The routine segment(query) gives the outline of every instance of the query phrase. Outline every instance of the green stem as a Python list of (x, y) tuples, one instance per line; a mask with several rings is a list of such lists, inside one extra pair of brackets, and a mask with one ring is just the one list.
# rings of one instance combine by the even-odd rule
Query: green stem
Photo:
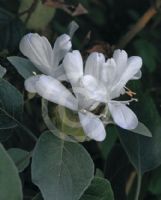
[(135, 200), (139, 200), (140, 192), (141, 188), (142, 176), (140, 172), (138, 172), (137, 181), (137, 186), (136, 191)]

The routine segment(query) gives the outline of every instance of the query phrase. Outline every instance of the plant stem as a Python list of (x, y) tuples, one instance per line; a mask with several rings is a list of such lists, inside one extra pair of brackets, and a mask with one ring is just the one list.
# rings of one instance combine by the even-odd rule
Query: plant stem
[(30, 7), (26, 10), (25, 10), (17, 15), (20, 16), (27, 14), (27, 16), (25, 20), (25, 24), (27, 24), (32, 14), (36, 9), (39, 2), (39, 0), (33, 0), (33, 2)]
[(118, 43), (115, 48), (124, 48), (136, 35), (138, 33), (142, 30), (153, 17), (157, 14), (159, 9), (160, 9), (161, 5), (161, 0), (156, 0), (155, 5), (152, 5), (143, 15), (129, 31), (122, 37)]
[(139, 197), (141, 188), (142, 176), (140, 172), (138, 172), (137, 181), (137, 185), (136, 190), (135, 199), (133, 200), (139, 200)]

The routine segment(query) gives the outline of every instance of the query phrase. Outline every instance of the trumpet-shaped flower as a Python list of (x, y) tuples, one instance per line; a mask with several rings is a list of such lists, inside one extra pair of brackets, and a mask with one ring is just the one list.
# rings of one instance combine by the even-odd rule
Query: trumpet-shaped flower
[(52, 76), (56, 78), (64, 79), (64, 70), (62, 66), (61, 67), (60, 62), (71, 48), (72, 45), (70, 40), (70, 36), (66, 34), (64, 34), (58, 37), (55, 42), (53, 49), (46, 37), (38, 35), (37, 33), (29, 33), (23, 37), (20, 43), (20, 49), (21, 51), (43, 74), (46, 74)]
[(126, 105), (129, 101), (124, 102), (113, 100), (115, 98), (120, 96), (120, 94), (125, 92), (125, 86), (127, 82), (131, 79), (135, 79), (140, 77), (140, 70), (142, 63), (141, 59), (138, 57), (132, 57), (128, 59), (125, 51), (118, 50), (114, 52), (113, 58), (106, 61), (104, 55), (97, 53), (93, 53), (88, 57), (85, 65), (85, 69), (83, 69), (83, 61), (79, 51), (68, 52), (63, 61), (63, 65), (68, 79), (71, 83), (74, 95), (57, 80), (54, 78), (49, 76), (43, 75), (32, 77), (25, 81), (25, 88), (29, 91), (37, 92), (39, 95), (48, 100), (66, 107), (72, 110), (77, 111), (83, 128), (85, 132), (88, 137), (95, 140), (100, 141), (104, 140), (106, 134), (103, 122), (102, 117), (109, 120), (110, 119), (103, 115), (106, 114), (106, 112), (102, 114), (98, 115), (94, 111), (99, 107), (100, 103), (103, 103), (105, 107), (108, 114), (110, 113), (115, 123), (121, 127), (127, 129), (134, 129), (138, 126), (138, 121), (136, 116)]
[(30, 78), (25, 81), (25, 86), (28, 91), (36, 92), (37, 93), (44, 98), (50, 101), (66, 107), (74, 111), (77, 111), (79, 115), (80, 121), (85, 132), (87, 136), (98, 141), (103, 141), (106, 135), (103, 123), (102, 123), (101, 119), (90, 111), (90, 107), (92, 110), (92, 106), (93, 106), (95, 101), (92, 100), (84, 96), (85, 88), (74, 88), (75, 93), (74, 91), (75, 96), (58, 80), (50, 76), (44, 75), (40, 75), (38, 76), (34, 76)]
[[(140, 69), (142, 65), (142, 58), (135, 56), (128, 58), (126, 51), (116, 50), (113, 55), (113, 58), (109, 59), (106, 62), (104, 55), (99, 53), (92, 53), (87, 59), (84, 71), (83, 73), (83, 62), (80, 54), (77, 50), (67, 54), (63, 62), (66, 74), (71, 83), (73, 87), (81, 87), (85, 88), (84, 93), (87, 98), (87, 102), (91, 102), (95, 105), (97, 101), (106, 104), (106, 111), (110, 113), (114, 122), (119, 126), (125, 129), (131, 130), (136, 128), (138, 124), (138, 120), (136, 116), (131, 109), (126, 106), (133, 100), (125, 101), (119, 101), (113, 100), (118, 97), (125, 92), (126, 88), (125, 86), (128, 81), (132, 79), (138, 79), (141, 77), (141, 73)], [(88, 122), (87, 118), (85, 122)], [(90, 135), (90, 133), (87, 134)]]

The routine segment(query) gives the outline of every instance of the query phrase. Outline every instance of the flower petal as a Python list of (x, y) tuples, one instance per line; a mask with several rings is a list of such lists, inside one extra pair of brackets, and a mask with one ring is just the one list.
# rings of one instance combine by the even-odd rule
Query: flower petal
[(31, 93), (36, 93), (36, 91), (35, 86), (37, 81), (39, 80), (40, 76), (41, 75), (35, 75), (37, 76), (28, 77), (30, 78), (26, 79), (24, 83), (25, 87), (26, 90)]
[(141, 70), (138, 71), (140, 72), (138, 72), (133, 76), (132, 80), (137, 80), (141, 78), (142, 74)]
[(70, 48), (71, 50), (72, 45), (70, 36), (66, 34), (64, 34), (60, 36), (56, 39), (53, 50), (53, 62), (55, 66), (58, 66), (60, 61), (63, 59), (67, 52), (69, 52)]
[(108, 59), (107, 62), (106, 62), (100, 67), (102, 68), (101, 71), (101, 80), (105, 83), (107, 87), (111, 87), (111, 84), (112, 86), (115, 79), (116, 73), (116, 64), (114, 59), (112, 58), (110, 59)]
[(120, 75), (122, 75), (122, 72), (123, 74), (126, 69), (127, 65), (127, 62), (128, 56), (126, 52), (126, 51), (118, 49), (116, 50), (115, 50), (113, 54), (113, 58), (114, 58), (117, 68), (116, 71), (117, 69), (117, 76), (114, 78), (119, 79)]
[(52, 56), (53, 58), (52, 50), (51, 46), (46, 37), (42, 37), (39, 35), (35, 33), (34, 34), (30, 33), (23, 37), (20, 43), (20, 49), (23, 54), (30, 59), (31, 62), (42, 72), (46, 74), (50, 74), (52, 67)]
[(105, 58), (103, 54), (101, 53), (93, 52), (95, 53), (92, 53), (88, 56), (85, 67), (85, 73), (86, 75), (90, 75), (94, 76), (97, 80), (100, 80), (101, 68), (100, 68), (103, 63), (105, 63)]
[(68, 80), (66, 75), (65, 72), (63, 65), (59, 65), (61, 66), (57, 67), (57, 69), (53, 70), (50, 75), (51, 76), (57, 79), (58, 80), (63, 81), (67, 81)]
[(57, 104), (59, 104), (68, 108), (76, 111), (78, 107), (78, 104), (76, 98), (72, 95), (68, 89), (63, 86), (60, 82), (52, 77), (44, 75), (41, 75), (35, 85), (35, 89), (38, 94), (44, 98), (48, 100)]
[(139, 72), (142, 65), (142, 60), (141, 58), (137, 56), (133, 56), (128, 59), (127, 66), (126, 70), (125, 70), (117, 84), (111, 89), (111, 93), (113, 93), (113, 98), (115, 98), (119, 96), (122, 89), (126, 84), (129, 80), (134, 79), (132, 78), (136, 76), (135, 75)]
[(80, 80), (80, 85), (82, 89), (83, 87), (83, 95), (87, 97), (87, 101), (89, 99), (91, 99), (102, 102), (107, 102), (107, 93), (106, 89), (103, 84), (99, 83), (93, 76), (89, 75), (87, 75), (83, 76)]
[(106, 132), (103, 124), (101, 120), (95, 115), (89, 112), (88, 112), (84, 114), (81, 112), (77, 113), (79, 114), (80, 122), (81, 123), (85, 133), (88, 137), (97, 141), (102, 141), (104, 140), (106, 136)]
[(133, 56), (129, 58), (127, 64), (127, 68), (125, 72), (122, 77), (122, 79), (125, 79), (126, 81), (126, 82), (133, 78), (138, 72), (139, 77), (140, 75), (140, 70), (142, 66), (142, 58), (138, 56)]
[(83, 62), (82, 57), (79, 51), (76, 50), (71, 53), (67, 53), (67, 54), (64, 59), (63, 61), (63, 65), (66, 72), (66, 74), (69, 80), (72, 85), (75, 85), (78, 81), (83, 75)]
[(134, 129), (136, 128), (138, 124), (138, 120), (136, 116), (133, 111), (124, 104), (120, 102), (111, 102), (107, 104), (109, 105), (108, 106), (113, 119), (116, 124), (121, 127), (125, 129), (132, 130), (130, 129)]

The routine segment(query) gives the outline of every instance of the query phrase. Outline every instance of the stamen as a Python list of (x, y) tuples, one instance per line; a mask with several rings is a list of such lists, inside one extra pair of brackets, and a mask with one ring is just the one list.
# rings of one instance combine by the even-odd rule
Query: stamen
[(136, 95), (136, 93), (129, 89), (130, 88), (124, 87), (127, 91), (125, 92), (128, 96), (132, 97)]

